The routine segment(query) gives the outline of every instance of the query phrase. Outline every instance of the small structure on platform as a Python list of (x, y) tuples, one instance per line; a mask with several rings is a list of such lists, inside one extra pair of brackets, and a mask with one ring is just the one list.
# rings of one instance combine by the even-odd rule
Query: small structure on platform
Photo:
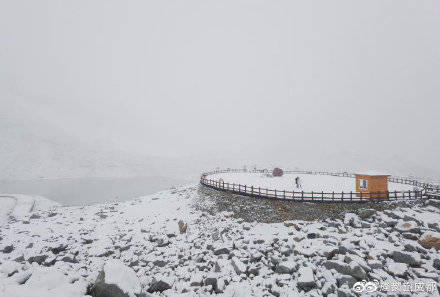
[(283, 176), (283, 172), (284, 173), (282, 169), (280, 168), (276, 168), (272, 171), (274, 172), (272, 173), (274, 177), (279, 177)]
[(359, 197), (362, 195), (363, 198), (387, 198), (388, 186), (388, 177), (391, 175), (377, 172), (364, 172), (355, 174), (356, 182), (356, 188), (357, 196)]

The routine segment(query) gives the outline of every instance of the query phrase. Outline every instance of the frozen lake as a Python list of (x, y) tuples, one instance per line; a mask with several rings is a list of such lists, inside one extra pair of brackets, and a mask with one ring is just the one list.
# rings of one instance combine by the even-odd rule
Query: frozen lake
[(71, 178), (49, 179), (15, 180), (0, 180), (0, 193), (35, 195), (42, 196), (60, 203), (64, 205), (82, 205), (113, 201), (122, 201), (168, 189), (171, 187), (188, 183), (188, 181), (163, 177), (140, 177), (136, 178)]
[[(355, 178), (322, 175), (296, 174), (286, 174), (281, 177), (268, 177), (259, 173), (223, 173), (208, 176), (207, 179), (215, 180), (218, 181), (221, 177), (225, 183), (232, 183), (263, 188), (291, 191), (302, 191), (309, 192), (313, 191), (320, 192), (322, 191), (327, 192), (345, 192), (356, 191)], [(404, 191), (413, 190), (413, 186), (394, 183), (389, 183), (389, 191)], [(295, 183), (295, 179), (298, 175), (300, 179), (301, 188), (296, 188)]]

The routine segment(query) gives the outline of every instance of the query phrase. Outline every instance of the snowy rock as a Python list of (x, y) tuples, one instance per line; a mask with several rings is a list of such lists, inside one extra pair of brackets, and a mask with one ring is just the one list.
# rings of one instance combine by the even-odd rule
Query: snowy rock
[(164, 247), (169, 245), (170, 243), (169, 238), (165, 236), (166, 237), (162, 237), (158, 238), (156, 242), (157, 242), (157, 246), (160, 247)]
[(169, 285), (166, 281), (160, 280), (158, 281), (154, 281), (147, 291), (150, 293), (158, 292), (162, 293), (162, 292), (172, 288), (171, 287), (170, 284)]
[(86, 282), (79, 280), (73, 283), (72, 280), (61, 271), (52, 267), (45, 267), (35, 266), (28, 270), (15, 274), (10, 278), (14, 278), (14, 284), (5, 284), (6, 286), (2, 287), (2, 283), (0, 280), (0, 295), (10, 297), (35, 297), (54, 297), (58, 296), (69, 297), (81, 297), (85, 295), (87, 286)]
[(209, 275), (204, 281), (204, 285), (207, 286), (212, 286), (213, 290), (217, 293), (219, 293), (220, 292), (218, 286), (218, 281), (216, 276), (214, 275)]
[(280, 274), (291, 274), (295, 271), (296, 271), (298, 264), (291, 260), (287, 260), (289, 261), (284, 261), (277, 264), (275, 271), (276, 272)]
[(346, 213), (344, 219), (344, 224), (355, 228), (361, 228), (362, 226), (362, 224), (359, 218), (356, 214), (352, 213)]
[(323, 263), (323, 266), (328, 269), (334, 269), (341, 274), (350, 275), (354, 277), (359, 280), (367, 279), (366, 278), (366, 273), (359, 264), (353, 262), (349, 264), (340, 261), (328, 260)]
[(15, 273), (19, 271), (20, 266), (17, 262), (13, 261), (3, 261), (0, 265), (0, 273), (2, 273), (9, 277)]
[(414, 255), (409, 253), (397, 251), (393, 251), (391, 256), (394, 261), (399, 263), (403, 263), (407, 264), (411, 266), (415, 266), (420, 264), (420, 257), (417, 257), (417, 260), (416, 257)]
[(317, 232), (308, 232), (307, 234), (307, 238), (309, 239), (313, 239), (321, 237), (321, 234)]
[(345, 284), (352, 288), (353, 286), (357, 281), (354, 277), (347, 275), (340, 275), (339, 277), (338, 275), (336, 279), (338, 287), (340, 287), (344, 285)]
[(251, 225), (248, 223), (244, 223), (242, 226), (242, 227), (245, 231), (249, 231), (251, 229)]
[(200, 273), (196, 273), (191, 276), (190, 283), (191, 286), (201, 286), (201, 285), (203, 281), (203, 275)]
[(153, 262), (153, 265), (159, 267), (165, 267), (168, 262), (161, 260), (157, 260)]
[(220, 248), (214, 251), (214, 255), (223, 255), (221, 254), (229, 255), (230, 251), (228, 248), (224, 247), (225, 248)]
[(396, 224), (395, 229), (398, 231), (402, 233), (404, 232), (419, 233), (420, 233), (420, 229), (415, 221), (407, 221), (401, 220)]
[(238, 275), (242, 274), (246, 272), (246, 265), (242, 262), (236, 257), (232, 257), (231, 262), (232, 265), (235, 271)]
[(437, 249), (438, 251), (440, 248), (440, 233), (427, 231), (429, 232), (426, 232), (420, 237), (419, 242), (421, 246), (428, 249), (433, 248)]
[(28, 261), (30, 264), (34, 263), (34, 262), (39, 264), (40, 265), (44, 263), (48, 257), (47, 255), (37, 255), (39, 256), (34, 256), (29, 258)]
[(440, 232), (440, 227), (438, 223), (428, 223), (427, 226), (428, 224), (428, 228), (435, 230), (436, 232)]
[(69, 263), (79, 263), (79, 261), (74, 258), (76, 257), (71, 258), (73, 257), (66, 256), (62, 258), (61, 261)]
[(376, 212), (376, 210), (372, 209), (363, 209), (365, 210), (360, 210), (358, 214), (359, 218), (363, 220), (365, 220), (373, 216)]
[(426, 272), (425, 269), (421, 268), (414, 268), (413, 271), (417, 277), (422, 278), (428, 278), (436, 281), (437, 283), (439, 279), (439, 274), (434, 272)]
[(415, 241), (419, 239), (419, 235), (414, 233), (407, 232), (403, 232), (405, 233), (402, 233), (402, 236), (407, 239), (411, 240), (415, 240)]
[(67, 245), (59, 245), (59, 246), (52, 248), (50, 248), (50, 251), (52, 251), (52, 253), (57, 255), (58, 254), (61, 252), (65, 251), (67, 249)]
[(388, 259), (386, 268), (389, 273), (395, 276), (403, 277), (407, 275), (408, 267), (405, 263), (397, 263), (391, 260), (389, 260)]
[(347, 286), (349, 285), (343, 285), (342, 287), (337, 290), (337, 297), (356, 297), (356, 295), (354, 294), (352, 289)]
[(5, 246), (2, 252), (6, 254), (10, 253), (14, 250), (14, 246), (12, 245), (8, 245), (10, 246)]
[(433, 267), (438, 270), (440, 270), (440, 259), (434, 259), (433, 263)]
[(382, 262), (381, 262), (377, 260), (369, 260), (368, 259), (367, 264), (371, 269), (379, 269), (383, 266)]
[(299, 276), (297, 279), (297, 286), (298, 288), (307, 292), (316, 287), (316, 281), (314, 276), (313, 271), (310, 267), (302, 267), (298, 270)]
[(135, 272), (121, 261), (112, 259), (107, 261), (104, 265), (103, 270), (99, 272), (96, 282), (93, 285), (90, 290), (91, 296), (96, 297), (135, 297), (136, 295), (141, 293), (141, 284)]

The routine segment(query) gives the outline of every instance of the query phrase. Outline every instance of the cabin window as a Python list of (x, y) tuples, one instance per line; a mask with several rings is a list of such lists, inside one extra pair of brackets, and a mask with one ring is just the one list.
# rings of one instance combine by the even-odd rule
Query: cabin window
[(359, 188), (363, 190), (368, 190), (368, 180), (363, 179), (359, 179)]

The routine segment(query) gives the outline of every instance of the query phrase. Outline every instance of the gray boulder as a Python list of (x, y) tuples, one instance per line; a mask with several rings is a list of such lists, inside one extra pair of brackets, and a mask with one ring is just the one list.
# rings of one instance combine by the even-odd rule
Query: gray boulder
[(211, 285), (213, 289), (216, 293), (220, 293), (220, 292), (218, 288), (217, 282), (217, 278), (213, 276), (208, 276), (204, 281), (204, 285), (207, 286)]
[(391, 255), (392, 258), (395, 262), (408, 264), (408, 265), (412, 266), (416, 266), (419, 264), (419, 260), (416, 259), (412, 254), (404, 252), (397, 251), (393, 251), (393, 252)]
[(130, 296), (122, 291), (117, 285), (113, 284), (109, 284), (105, 283), (105, 275), (104, 271), (101, 271), (98, 275), (97, 279), (87, 294), (93, 297), (130, 297)]
[(38, 263), (40, 265), (45, 262), (48, 257), (47, 255), (37, 255), (39, 256), (34, 256), (29, 258), (28, 261), (30, 264), (36, 262), (34, 263)]
[(376, 212), (376, 210), (372, 209), (363, 209), (365, 210), (360, 210), (358, 214), (359, 218), (363, 220), (367, 219), (373, 216)]
[(236, 257), (232, 257), (231, 262), (232, 265), (235, 271), (238, 275), (243, 274), (246, 272), (246, 265), (242, 262)]
[(324, 267), (328, 269), (334, 269), (338, 272), (345, 275), (349, 275), (359, 280), (367, 279), (367, 275), (364, 269), (358, 264), (354, 262), (352, 262), (349, 264), (340, 261), (328, 260), (323, 263)]
[(5, 246), (3, 250), (3, 253), (7, 253), (5, 254), (11, 253), (14, 249), (13, 245), (8, 245), (10, 246)]
[(219, 249), (218, 249), (214, 251), (214, 255), (218, 255), (216, 256), (224, 254), (229, 255), (230, 252), (228, 248), (221, 248)]
[[(87, 295), (94, 297), (129, 297), (134, 295), (139, 296), (147, 296), (143, 293), (142, 295), (140, 282), (135, 273), (132, 269), (126, 266), (121, 261), (117, 260), (109, 260), (104, 264), (104, 268), (99, 273), (97, 278), (95, 282), (88, 290)], [(108, 283), (106, 277), (106, 273), (112, 274), (111, 279), (111, 283)], [(130, 287), (120, 287), (121, 285), (128, 282), (130, 285)]]
[(336, 279), (338, 287), (340, 287), (346, 284), (351, 288), (353, 287), (353, 286), (357, 281), (354, 277), (347, 275), (344, 275), (337, 277), (337, 279)]
[(433, 263), (433, 267), (438, 270), (440, 270), (440, 259), (434, 259)]
[(298, 289), (303, 290), (307, 292), (316, 287), (316, 281), (314, 276), (313, 271), (310, 267), (303, 267), (298, 270), (299, 274), (299, 276), (297, 280), (297, 285)]
[(291, 274), (295, 271), (296, 271), (298, 265), (295, 262), (291, 261), (283, 261), (285, 262), (280, 262), (276, 267), (275, 272), (281, 274)]
[(158, 292), (162, 293), (162, 292), (171, 288), (171, 286), (166, 282), (162, 280), (160, 280), (152, 283), (152, 284), (147, 291), (147, 292), (151, 293)]

